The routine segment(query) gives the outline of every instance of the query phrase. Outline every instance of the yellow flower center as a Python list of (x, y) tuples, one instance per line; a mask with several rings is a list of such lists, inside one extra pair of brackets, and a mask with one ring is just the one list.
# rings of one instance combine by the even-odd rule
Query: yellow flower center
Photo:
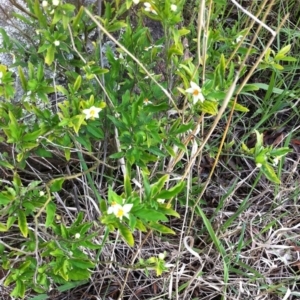
[(95, 110), (91, 109), (90, 111), (90, 115), (93, 116), (95, 116), (96, 113)]
[(195, 96), (198, 96), (199, 94), (199, 92), (196, 88), (193, 92), (194, 97)]
[(123, 217), (124, 213), (123, 209), (118, 209), (117, 213), (116, 214), (117, 217), (119, 218)]

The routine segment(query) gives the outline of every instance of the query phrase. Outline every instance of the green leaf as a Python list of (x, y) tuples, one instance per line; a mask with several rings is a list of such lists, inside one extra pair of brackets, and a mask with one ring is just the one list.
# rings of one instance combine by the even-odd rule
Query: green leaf
[(43, 148), (39, 148), (35, 150), (35, 152), (38, 156), (46, 158), (51, 158), (53, 157), (52, 152)]
[(150, 222), (149, 225), (150, 228), (164, 234), (175, 234), (173, 235), (177, 234), (171, 229), (164, 225), (152, 222)]
[[(173, 130), (172, 129), (172, 133), (177, 134), (185, 133), (186, 132), (192, 128), (193, 126), (193, 122), (191, 122), (187, 124), (182, 124), (177, 128)], [(180, 119), (177, 120), (181, 121)]]
[(267, 163), (266, 163), (262, 165), (261, 169), (263, 173), (266, 177), (266, 178), (275, 183), (280, 184), (281, 182), (279, 178), (277, 176), (273, 168)]
[(40, 83), (43, 79), (44, 77), (44, 69), (43, 64), (39, 63), (37, 71), (37, 79)]
[[(249, 112), (249, 109), (246, 107), (240, 104), (236, 103), (234, 109), (235, 111), (246, 112), (244, 113)], [(233, 106), (233, 101), (230, 101), (228, 105), (229, 108), (232, 108)]]
[(115, 21), (106, 28), (108, 32), (114, 32), (120, 30), (122, 28), (127, 26), (128, 25), (124, 22), (119, 21)]
[(23, 90), (26, 91), (27, 91), (27, 80), (21, 67), (22, 66), (18, 66), (18, 70), (19, 76)]
[[(253, 83), (253, 85), (255, 85), (261, 89), (268, 91), (270, 88), (270, 86), (266, 84), (262, 83)], [(272, 87), (272, 92), (275, 94), (280, 94), (285, 93), (283, 94), (287, 93), (286, 89), (281, 89), (274, 87)], [(288, 96), (293, 97), (298, 97), (293, 93), (288, 93)]]
[[(9, 126), (10, 132), (10, 136), (7, 137), (12, 138), (12, 141), (10, 142), (16, 142), (20, 141), (20, 137), (21, 137), (22, 130), (19, 125), (12, 111), (9, 111), (9, 115), (10, 121)], [(8, 131), (7, 134), (8, 136)]]
[(146, 228), (141, 220), (137, 219), (136, 221), (135, 228), (141, 231), (142, 232), (146, 232), (147, 230), (147, 228)]
[(19, 298), (24, 298), (25, 294), (25, 285), (22, 280), (17, 279), (16, 281), (16, 285), (13, 291), (12, 290), (11, 296)]
[(56, 205), (52, 202), (51, 202), (47, 204), (46, 211), (46, 215), (47, 215), (46, 219), (45, 226), (48, 227), (53, 223), (55, 216), (56, 209)]
[(94, 125), (93, 126), (91, 122), (86, 126), (86, 128), (88, 133), (90, 133), (93, 137), (98, 139), (102, 139), (104, 138), (104, 134), (101, 128), (98, 127)]
[(21, 210), (19, 210), (18, 213), (18, 225), (20, 230), (24, 237), (27, 237), (28, 233), (28, 226), (25, 213)]
[(11, 38), (7, 35), (6, 31), (2, 28), (0, 28), (0, 33), (2, 36), (2, 41), (4, 48), (8, 49), (9, 48), (10, 50), (11, 44)]
[(23, 141), (26, 142), (32, 141), (36, 142), (37, 138), (42, 135), (45, 131), (45, 129), (41, 128), (33, 132), (25, 134), (23, 137)]
[(166, 174), (162, 176), (158, 181), (153, 184), (152, 183), (151, 190), (152, 197), (158, 198), (160, 197), (157, 197), (157, 194), (160, 193), (165, 184), (166, 181), (168, 180), (169, 176), (170, 175)]
[(41, 7), (40, 4), (39, 0), (35, 0), (34, 5), (34, 12), (38, 20), (41, 27), (43, 28), (47, 28), (47, 23), (46, 18), (42, 11), (40, 7)]
[(142, 208), (144, 209), (137, 210), (139, 211), (134, 211), (134, 215), (139, 218), (148, 221), (155, 221), (153, 222), (160, 221), (168, 221), (168, 218), (162, 213), (152, 209)]
[(223, 53), (222, 53), (220, 58), (220, 62), (219, 67), (220, 65), (219, 72), (219, 76), (221, 84), (221, 87), (223, 87), (225, 79), (225, 67), (226, 63), (225, 58)]
[(37, 53), (41, 53), (47, 50), (47, 49), (52, 45), (48, 43), (44, 43), (44, 44), (40, 46), (37, 52)]
[(164, 103), (159, 103), (161, 104), (155, 105), (150, 104), (146, 106), (143, 108), (145, 112), (150, 112), (152, 113), (164, 111), (168, 109), (169, 108), (168, 104)]
[(8, 229), (6, 225), (0, 222), (0, 232), (6, 232)]
[(181, 182), (176, 185), (168, 190), (164, 190), (160, 192), (157, 196), (157, 198), (162, 199), (170, 199), (177, 195), (177, 194), (181, 192), (181, 191), (184, 187), (185, 186), (185, 182)]
[(77, 115), (73, 117), (72, 117), (71, 121), (73, 126), (73, 128), (76, 134), (78, 134), (79, 131), (81, 126), (85, 121), (85, 115)]
[(273, 66), (277, 69), (280, 70), (284, 70), (284, 67), (282, 65), (274, 63), (274, 64), (271, 65)]
[(180, 214), (179, 214), (174, 210), (170, 208), (167, 208), (163, 206), (159, 206), (158, 208), (158, 212), (159, 211), (166, 215), (170, 215), (175, 217), (180, 218)]
[(209, 220), (206, 216), (205, 214), (199, 206), (198, 207), (197, 212), (201, 217), (206, 228), (210, 236), (218, 251), (224, 257), (226, 254), (226, 252), (222, 244), (222, 243), (216, 234)]
[(204, 101), (203, 103), (199, 103), (199, 106), (202, 112), (207, 113), (211, 115), (217, 115), (218, 111), (218, 103), (213, 101)]
[(72, 26), (75, 31), (77, 31), (77, 26), (78, 28), (79, 23), (81, 20), (84, 10), (84, 6), (81, 6), (78, 12), (78, 13), (74, 19), (73, 22)]
[(63, 184), (65, 179), (63, 178), (60, 178), (52, 180), (50, 188), (51, 193), (52, 192), (57, 192), (61, 190), (62, 188), (62, 184)]
[(74, 87), (73, 87), (76, 92), (78, 91), (81, 85), (82, 79), (82, 78), (79, 74), (74, 84)]
[(128, 161), (126, 164), (126, 171), (124, 175), (124, 188), (126, 197), (130, 197), (131, 193), (132, 193), (131, 180), (131, 166)]
[(281, 157), (286, 155), (287, 153), (291, 152), (291, 149), (287, 147), (281, 147), (283, 148), (274, 149), (270, 151), (270, 155), (273, 156)]
[(261, 134), (256, 130), (254, 130), (256, 135), (257, 140), (255, 146), (255, 151), (257, 155), (261, 150), (263, 146), (263, 134)]
[[(9, 168), (7, 169), (13, 170), (14, 168), (14, 166), (9, 163), (10, 162), (0, 160), (0, 166), (4, 167), (5, 168)], [(1, 205), (1, 200), (0, 203)]]
[(289, 45), (285, 46), (286, 47), (281, 48), (274, 58), (275, 60), (279, 60), (281, 58), (279, 57), (284, 57), (285, 55), (286, 54), (290, 51), (291, 47), (290, 43)]
[(89, 260), (78, 259), (72, 258), (73, 259), (69, 259), (69, 261), (71, 265), (77, 267), (75, 268), (83, 269), (94, 268), (95, 266), (96, 265)]
[(109, 156), (109, 158), (117, 159), (121, 158), (125, 156), (125, 153), (121, 152), (116, 152), (118, 153), (115, 153)]
[(293, 62), (297, 61), (297, 59), (293, 57), (287, 56), (284, 57), (279, 60), (284, 61), (288, 61)]
[[(89, 280), (85, 280), (81, 281), (69, 282), (65, 284), (58, 287), (57, 289), (61, 292), (67, 291), (79, 286), (83, 285), (89, 282), (87, 281)], [(42, 294), (29, 299), (30, 300), (46, 300), (50, 297), (48, 295), (44, 294)]]
[(55, 55), (56, 49), (54, 45), (49, 45), (51, 46), (47, 48), (47, 53), (45, 57), (45, 63), (49, 65), (49, 66), (53, 63)]
[(68, 272), (68, 276), (69, 280), (82, 280), (86, 279), (90, 277), (90, 271), (88, 270), (76, 269), (78, 270), (74, 269), (72, 271)]
[(127, 227), (120, 223), (118, 224), (118, 228), (119, 230), (121, 235), (127, 244), (132, 247), (134, 246), (134, 240), (133, 236), (131, 232)]

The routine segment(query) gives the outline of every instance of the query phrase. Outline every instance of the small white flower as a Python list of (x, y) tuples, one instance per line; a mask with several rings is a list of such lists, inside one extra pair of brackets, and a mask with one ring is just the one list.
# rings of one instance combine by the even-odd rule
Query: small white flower
[(276, 156), (275, 158), (274, 156), (273, 162), (273, 166), (277, 166), (279, 162), (279, 161), (281, 158), (281, 156)]
[(145, 2), (144, 4), (145, 8), (145, 11), (147, 11), (157, 15), (157, 13), (153, 7), (149, 2)]
[(85, 119), (92, 119), (92, 120), (99, 117), (99, 112), (103, 109), (99, 108), (98, 108), (94, 106), (93, 106), (88, 109), (84, 109), (83, 112), (86, 116)]
[(259, 168), (263, 167), (262, 166), (262, 164), (260, 163), (256, 163), (256, 167)]
[(166, 256), (166, 255), (165, 251), (164, 253), (159, 253), (158, 257), (160, 260), (164, 260)]
[(146, 106), (153, 103), (151, 101), (150, 102), (148, 98), (147, 98), (143, 100), (144, 105), (146, 105)]
[(59, 40), (55, 40), (54, 43), (55, 46), (59, 46), (60, 45), (60, 41)]
[(0, 80), (3, 76), (3, 72), (0, 72)]
[(74, 237), (76, 238), (74, 239), (79, 239), (80, 237), (80, 233), (76, 233)]
[(129, 218), (129, 213), (132, 208), (133, 204), (127, 204), (123, 205), (123, 206), (117, 203), (113, 202), (109, 208), (108, 208), (107, 212), (108, 214), (112, 214), (112, 213), (118, 218), (119, 218), (121, 221), (123, 217)]
[(165, 199), (157, 199), (157, 202), (162, 204), (165, 203)]
[(204, 102), (205, 99), (202, 93), (202, 91), (200, 87), (195, 83), (194, 82), (190, 82), (190, 88), (186, 90), (186, 92), (192, 94), (193, 98), (193, 104), (195, 104), (199, 101)]
[(43, 7), (47, 7), (48, 5), (48, 1), (44, 1), (46, 0), (42, 1), (42, 5)]
[(45, 195), (45, 192), (44, 191), (40, 191), (39, 193), (39, 197), (40, 195), (41, 197)]
[(171, 11), (176, 12), (177, 10), (177, 5), (173, 4), (172, 3), (170, 7)]
[(152, 46), (148, 46), (150, 47), (145, 47), (144, 50), (147, 51), (148, 51), (154, 47)]
[(58, 6), (60, 3), (60, 1), (58, 0), (53, 0), (52, 3), (54, 6)]
[(240, 34), (236, 39), (236, 43), (239, 43), (243, 38), (242, 34), (241, 36)]
[(136, 5), (141, 1), (139, 0), (133, 0), (133, 3)]

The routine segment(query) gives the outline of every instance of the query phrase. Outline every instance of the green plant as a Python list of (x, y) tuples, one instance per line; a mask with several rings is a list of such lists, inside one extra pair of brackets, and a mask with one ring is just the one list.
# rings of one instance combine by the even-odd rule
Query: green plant
[[(189, 264), (193, 275), (170, 281), (175, 283), (167, 292), (169, 298), (205, 297), (202, 290), (191, 292), (190, 286), (201, 279), (211, 293), (209, 297), (238, 298), (250, 293), (235, 295), (241, 288), (231, 279), (240, 276), (248, 283), (250, 273), (255, 275), (251, 283), (257, 280), (256, 290), (276, 290), (276, 295), (283, 295), (283, 284), (264, 286), (262, 270), (256, 270), (256, 264), (246, 259), (251, 243), (256, 247), (256, 240), (270, 230), (280, 230), (281, 218), (287, 211), (277, 215), (278, 223), (274, 221), (270, 211), (263, 209), (248, 220), (251, 205), (259, 208), (256, 193), (270, 191), (271, 207), (285, 205), (279, 201), (281, 174), (291, 183), (285, 163), (291, 150), (288, 144), (296, 127), (276, 142), (265, 143), (262, 132), (282, 121), (287, 127), (299, 117), (295, 102), (298, 92), (287, 79), (295, 80), (299, 62), (292, 57), (296, 50), (288, 38), (279, 42), (278, 51), (273, 50), (275, 37), (281, 30), (286, 17), (280, 18), (275, 31), (264, 23), (273, 3), (251, 4), (258, 17), (248, 11), (247, 20), (240, 20), (236, 7), (245, 13), (245, 8), (223, 1), (192, 1), (176, 0), (154, 1), (104, 1), (102, 6), (94, 4), (85, 7), (58, 0), (47, 1), (27, 0), (22, 13), (13, 13), (11, 19), (24, 25), (24, 39), (11, 36), (1, 28), (2, 44), (0, 51), (14, 56), (14, 62), (0, 65), (0, 165), (3, 172), (0, 188), (0, 232), (4, 234), (0, 242), (0, 265), (5, 274), (4, 285), (9, 287), (12, 298), (27, 298), (38, 292), (36, 299), (44, 299), (52, 286), (62, 290), (86, 283), (97, 272), (111, 272), (112, 265), (122, 279), (117, 287), (119, 299), (125, 292), (130, 274), (151, 277), (154, 269), (156, 276), (181, 276)], [(215, 286), (205, 262), (214, 261), (219, 283)], [(245, 143), (254, 130), (257, 143), (252, 148)], [(262, 175), (277, 185), (265, 189)], [(287, 110), (292, 113), (287, 121), (276, 117)], [(166, 264), (165, 259), (168, 251), (177, 265)], [(259, 219), (262, 213), (271, 218), (264, 223)], [(260, 171), (250, 168), (252, 159)], [(197, 243), (188, 245), (191, 235)], [(201, 263), (193, 265), (192, 255)], [(283, 139), (288, 136), (284, 146), (279, 145)], [(120, 253), (128, 250), (122, 261)], [(167, 272), (172, 266), (178, 272)], [(274, 170), (280, 160), (279, 172)], [(292, 234), (290, 240), (297, 240)], [(144, 247), (151, 237), (151, 243)]]

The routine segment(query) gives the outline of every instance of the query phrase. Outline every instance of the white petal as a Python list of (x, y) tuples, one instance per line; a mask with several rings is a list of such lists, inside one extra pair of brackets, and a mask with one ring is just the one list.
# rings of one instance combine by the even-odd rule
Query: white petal
[(200, 88), (197, 84), (191, 81), (190, 83), (191, 87), (191, 88), (199, 90)]
[(133, 204), (125, 204), (123, 207), (124, 214), (130, 212), (131, 208), (132, 210)]
[(187, 93), (191, 93), (191, 95), (194, 91), (194, 89), (193, 88), (189, 88), (185, 90)]
[(173, 4), (172, 3), (170, 7), (171, 11), (176, 12), (177, 10), (177, 5)]

